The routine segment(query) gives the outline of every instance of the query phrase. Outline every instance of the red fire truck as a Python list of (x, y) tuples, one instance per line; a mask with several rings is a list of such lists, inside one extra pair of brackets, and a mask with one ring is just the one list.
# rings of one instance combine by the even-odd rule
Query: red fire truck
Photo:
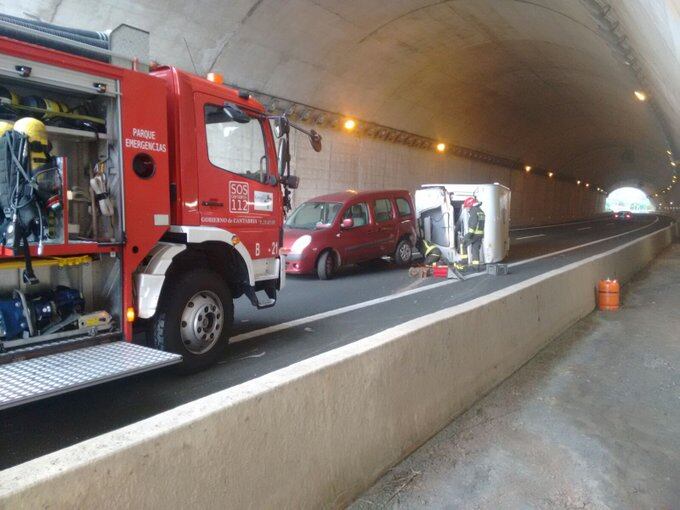
[[(285, 265), (279, 251), (290, 188), (297, 187), (297, 179), (289, 174), (289, 123), (285, 116), (267, 116), (262, 105), (247, 93), (223, 85), (215, 74), (208, 80), (171, 67), (148, 64), (148, 33), (124, 25), (109, 33), (76, 30), (0, 15), (0, 250), (0, 409), (71, 390), (173, 364), (191, 372), (213, 363), (227, 346), (233, 319), (233, 300), (244, 295), (258, 308), (273, 306), (285, 279)], [(149, 333), (146, 342), (133, 342), (133, 331), (142, 322)], [(309, 135), (314, 149), (320, 151), (320, 136), (292, 125)]]

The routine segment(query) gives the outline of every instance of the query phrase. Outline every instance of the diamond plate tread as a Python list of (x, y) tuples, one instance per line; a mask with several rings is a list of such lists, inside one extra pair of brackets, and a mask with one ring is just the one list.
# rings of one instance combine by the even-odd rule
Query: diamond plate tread
[(0, 410), (59, 394), (178, 363), (183, 359), (179, 355), (121, 341), (118, 341), (2, 365), (0, 365)]

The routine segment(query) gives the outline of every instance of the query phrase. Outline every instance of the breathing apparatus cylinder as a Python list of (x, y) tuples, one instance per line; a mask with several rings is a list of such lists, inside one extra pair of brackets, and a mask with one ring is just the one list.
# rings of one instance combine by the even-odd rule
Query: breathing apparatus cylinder
[(31, 168), (29, 169), (34, 172), (49, 162), (49, 152), (50, 148), (47, 136), (47, 131), (43, 122), (33, 117), (25, 117), (16, 121), (14, 125), (14, 131), (25, 135), (28, 139), (29, 159)]
[(52, 160), (50, 154), (51, 146), (47, 137), (47, 130), (43, 122), (31, 117), (25, 117), (14, 123), (14, 130), (25, 135), (28, 139), (28, 145), (31, 175), (37, 185), (37, 193), (44, 206), (54, 211), (61, 210), (61, 183), (56, 170), (51, 164)]

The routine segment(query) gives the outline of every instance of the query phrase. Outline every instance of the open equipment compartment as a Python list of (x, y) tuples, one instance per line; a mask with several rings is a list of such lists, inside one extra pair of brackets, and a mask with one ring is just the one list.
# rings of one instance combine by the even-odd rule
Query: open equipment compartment
[[(120, 110), (117, 81), (23, 60), (20, 64), (8, 55), (0, 55), (0, 118), (3, 140), (24, 140), (23, 153), (14, 153), (24, 168), (22, 173), (9, 161), (1, 171), (24, 176), (0, 179), (0, 187), (6, 182), (21, 182), (11, 189), (14, 208), (3, 207), (0, 230), (0, 353), (28, 349), (49, 342), (110, 335), (119, 331), (122, 318), (121, 278), (124, 232), (122, 204), (123, 179), (120, 136)], [(27, 233), (23, 241), (14, 232)], [(28, 67), (28, 73), (21, 74), (20, 66)], [(2, 141), (0, 147), (4, 150), (7, 142)], [(27, 254), (23, 244), (30, 246)], [(17, 216), (21, 224), (17, 229)], [(0, 157), (6, 158), (7, 150)]]

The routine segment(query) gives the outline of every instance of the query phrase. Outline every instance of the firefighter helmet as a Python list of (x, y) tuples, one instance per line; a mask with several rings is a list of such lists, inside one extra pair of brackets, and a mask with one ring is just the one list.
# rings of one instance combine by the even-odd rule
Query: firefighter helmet
[(30, 154), (31, 169), (34, 170), (48, 162), (50, 149), (47, 137), (47, 131), (43, 122), (32, 117), (25, 117), (18, 120), (14, 125), (14, 131), (23, 134), (28, 138)]
[(37, 110), (29, 115), (39, 119), (48, 119), (57, 116), (61, 113), (69, 113), (69, 108), (65, 104), (55, 100), (33, 95), (23, 97), (21, 101), (22, 106), (23, 105)]
[(7, 105), (15, 106), (20, 104), (20, 98), (16, 93), (9, 89), (3, 86), (0, 86), (0, 97), (4, 100), (1, 102)]
[(467, 209), (479, 204), (475, 197), (467, 197), (463, 203), (463, 208)]
[(0, 86), (0, 100), (1, 104), (0, 109), (0, 118), (13, 120), (17, 117), (13, 109), (13, 107), (20, 104), (20, 97), (16, 93), (9, 89), (3, 86)]

